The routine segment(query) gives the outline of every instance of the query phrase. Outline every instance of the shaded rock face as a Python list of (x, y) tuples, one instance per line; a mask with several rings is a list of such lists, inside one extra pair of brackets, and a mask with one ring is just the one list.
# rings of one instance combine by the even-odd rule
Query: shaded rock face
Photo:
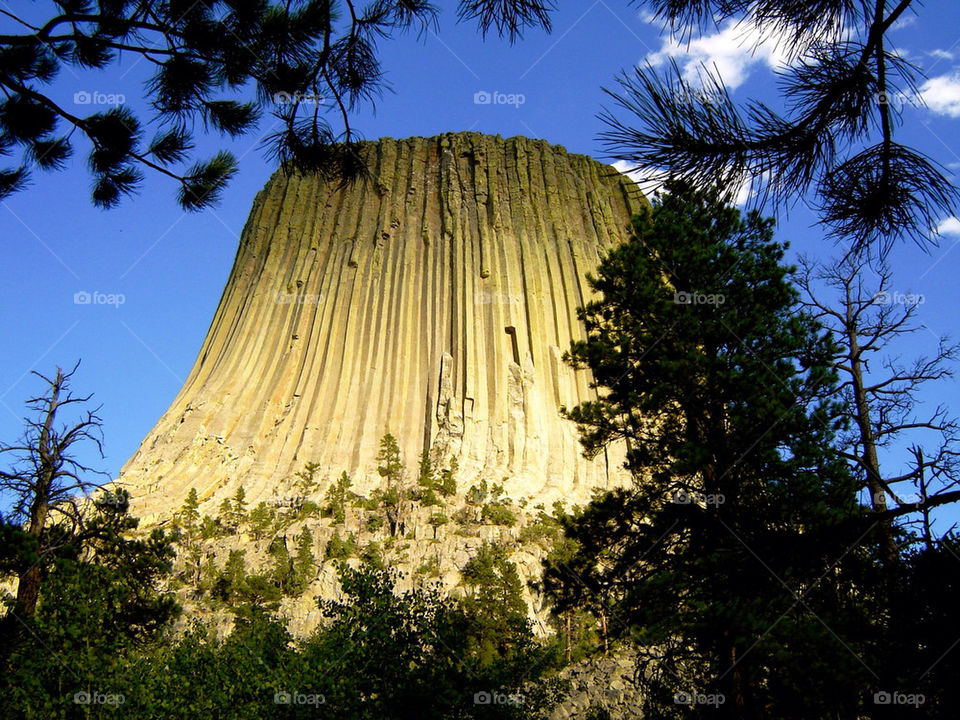
[(634, 184), (610, 167), (537, 140), (465, 133), (365, 143), (360, 149), (372, 178), (343, 185), (304, 175), (276, 173), (257, 196), (219, 306), (194, 367), (179, 394), (123, 470), (119, 481), (133, 492), (133, 511), (146, 519), (166, 517), (180, 507), (192, 486), (204, 501), (224, 497), (243, 484), (249, 501), (270, 500), (279, 484), (310, 462), (319, 463), (319, 478), (351, 474), (354, 491), (366, 492), (379, 483), (376, 457), (382, 435), (395, 434), (412, 483), (420, 451), (430, 448), (444, 468), (457, 458), (459, 492), (482, 479), (503, 484), (507, 495), (537, 502), (586, 502), (593, 489), (620, 485), (626, 478), (621, 447), (590, 461), (581, 456), (575, 428), (558, 410), (594, 397), (588, 371), (573, 371), (561, 359), (571, 340), (585, 336), (575, 310), (591, 298), (585, 275), (594, 270), (603, 252), (627, 239), (630, 216), (645, 202)]

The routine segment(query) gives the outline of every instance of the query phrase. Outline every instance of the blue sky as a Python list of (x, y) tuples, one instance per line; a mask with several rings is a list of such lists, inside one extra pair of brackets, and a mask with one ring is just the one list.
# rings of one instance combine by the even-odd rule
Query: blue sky
[[(90, 180), (85, 169), (86, 147), (79, 142), (67, 172), (36, 176), (31, 188), (0, 202), (1, 281), (0, 334), (5, 341), (0, 361), (0, 438), (10, 442), (20, 433), (24, 399), (41, 388), (29, 371), (52, 372), (55, 365), (70, 366), (82, 358), (74, 389), (102, 404), (105, 460), (86, 458), (114, 476), (172, 400), (190, 370), (219, 300), (252, 199), (274, 170), (258, 140), (274, 129), (266, 116), (257, 134), (232, 143), (216, 136), (198, 137), (198, 153), (204, 157), (226, 147), (241, 159), (241, 168), (218, 207), (196, 214), (184, 214), (174, 201), (175, 188), (169, 179), (148, 173), (140, 195), (109, 211), (97, 210), (89, 202)], [(683, 45), (671, 40), (642, 10), (622, 0), (560, 0), (552, 34), (535, 31), (513, 46), (492, 36), (483, 42), (472, 25), (455, 24), (455, 2), (444, 0), (439, 31), (418, 40), (414, 34), (381, 44), (381, 55), (392, 90), (353, 119), (366, 138), (421, 136), (460, 130), (538, 137), (605, 160), (596, 135), (605, 128), (595, 116), (608, 101), (602, 92), (620, 71), (643, 61), (662, 63), (670, 57), (691, 70), (702, 62), (718, 68), (738, 99), (754, 97), (776, 102), (773, 69), (784, 57), (770, 44), (753, 49), (755, 34), (750, 27), (721, 26)], [(955, 173), (960, 171), (960, 14), (955, 0), (926, 0), (918, 15), (904, 17), (890, 36), (900, 52), (927, 73), (920, 89), (926, 106), (906, 97), (898, 139), (921, 149)], [(904, 353), (930, 352), (938, 334), (957, 335), (960, 284), (956, 282), (960, 220), (944, 217), (940, 246), (926, 253), (912, 244), (896, 248), (891, 255), (895, 291), (924, 295), (919, 317), (929, 330), (914, 337)], [(75, 75), (65, 68), (52, 91), (63, 102), (109, 102), (120, 94), (132, 108), (141, 110), (146, 64), (128, 56), (108, 71)], [(779, 235), (794, 248), (825, 259), (838, 253), (805, 209), (799, 205), (781, 220)], [(75, 305), (74, 295), (80, 291), (124, 298), (122, 304)], [(932, 396), (960, 411), (960, 395), (955, 384), (944, 384)], [(524, 102), (476, 104), (475, 95), (482, 92), (521, 96)], [(12, 20), (0, 17), (0, 32), (14, 32)]]

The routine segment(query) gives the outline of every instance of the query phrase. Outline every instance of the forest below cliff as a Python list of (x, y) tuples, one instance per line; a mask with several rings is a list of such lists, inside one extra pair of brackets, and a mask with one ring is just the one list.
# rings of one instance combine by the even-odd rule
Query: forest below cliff
[[(285, 507), (247, 506), (242, 488), (213, 514), (201, 513), (195, 490), (167, 526), (139, 530), (124, 490), (98, 490), (73, 454), (79, 443), (100, 441), (100, 418), (70, 391), (71, 371), (44, 378), (49, 391), (27, 403), (34, 413), (21, 440), (2, 446), (10, 465), (0, 475), (12, 503), (4, 515), (1, 566), (10, 587), (2, 622), (3, 704), (10, 717), (323, 717), (352, 718), (563, 717), (570, 663), (628, 650), (643, 717), (825, 718), (830, 717), (951, 717), (950, 679), (956, 676), (957, 537), (935, 531), (937, 508), (956, 500), (954, 421), (941, 410), (923, 425), (936, 442), (920, 444), (911, 388), (947, 375), (956, 349), (906, 366), (891, 364), (889, 381), (859, 385), (852, 337), (882, 353), (889, 333), (909, 327), (911, 306), (891, 307), (849, 258), (829, 267), (787, 265), (771, 221), (728, 205), (718, 194), (673, 182), (633, 223), (633, 237), (605, 257), (591, 281), (599, 297), (579, 310), (588, 338), (574, 343), (564, 359), (591, 370), (601, 394), (562, 413), (579, 428), (585, 454), (625, 437), (633, 486), (599, 494), (585, 507), (528, 510), (493, 486), (457, 487), (455, 467), (440, 470), (425, 453), (410, 483), (394, 437), (381, 439), (378, 470), (383, 484), (368, 498), (352, 492), (348, 475), (320, 484), (310, 463), (291, 481), (304, 495)], [(427, 518), (437, 544), (437, 530), (479, 538), (481, 528), (518, 528), (514, 543), (480, 541), (458, 569), (425, 561), (408, 578), (391, 568), (411, 542), (414, 516)], [(284, 598), (305, 595), (321, 618), (313, 630), (293, 637), (278, 610)], [(911, 471), (893, 476), (885, 468), (880, 438), (905, 434), (914, 439)], [(545, 549), (536, 588), (525, 588), (512, 557), (525, 542)], [(814, 271), (834, 279), (848, 310), (805, 292)], [(532, 590), (548, 601), (549, 631), (534, 633), (528, 601)], [(327, 568), (336, 575), (336, 598), (307, 592)], [(333, 530), (319, 552), (306, 519)], [(451, 570), (459, 579), (455, 593), (445, 593), (436, 578)], [(853, 316), (861, 324), (842, 334), (829, 321)], [(608, 717), (600, 691), (589, 717)], [(261, 554), (248, 568), (246, 550)]]

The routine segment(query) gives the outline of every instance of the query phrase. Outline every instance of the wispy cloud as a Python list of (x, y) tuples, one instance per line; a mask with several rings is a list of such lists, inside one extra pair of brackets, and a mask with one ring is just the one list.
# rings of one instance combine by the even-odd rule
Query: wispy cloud
[(655, 66), (674, 60), (682, 70), (687, 81), (700, 86), (706, 78), (704, 71), (718, 73), (727, 87), (734, 89), (743, 84), (757, 65), (765, 65), (774, 70), (788, 63), (795, 56), (790, 53), (784, 37), (764, 32), (753, 22), (729, 20), (722, 24), (716, 33), (702, 36), (685, 41), (671, 35), (664, 39), (660, 49), (646, 57), (646, 61)]
[(955, 236), (960, 235), (960, 219), (954, 216), (943, 221), (937, 226), (937, 235), (951, 235)]
[(956, 118), (960, 116), (960, 75), (943, 75), (929, 79), (920, 87), (920, 96), (930, 110), (936, 113)]
[[(612, 164), (615, 169), (632, 179), (638, 185), (646, 197), (651, 197), (661, 189), (668, 176), (666, 172), (654, 169), (636, 168), (626, 161), (618, 160)], [(733, 202), (738, 206), (745, 206), (751, 196), (751, 185), (748, 181), (738, 189)]]

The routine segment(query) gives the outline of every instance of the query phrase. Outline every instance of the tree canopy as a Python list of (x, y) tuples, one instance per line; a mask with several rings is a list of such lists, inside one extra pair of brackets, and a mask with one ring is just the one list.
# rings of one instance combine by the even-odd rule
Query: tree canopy
[[(2, 14), (13, 23), (12, 33), (0, 34), (0, 157), (8, 161), (0, 169), (0, 199), (27, 186), (33, 171), (63, 170), (80, 137), (89, 145), (88, 164), (93, 180), (92, 200), (97, 207), (112, 207), (139, 188), (145, 168), (164, 174), (178, 183), (177, 200), (184, 209), (195, 210), (215, 203), (238, 166), (232, 154), (223, 150), (202, 161), (193, 156), (196, 127), (236, 138), (252, 131), (265, 111), (280, 120), (281, 129), (267, 138), (265, 148), (282, 163), (302, 169), (349, 177), (362, 171), (350, 117), (361, 104), (372, 101), (385, 88), (385, 71), (380, 61), (378, 44), (414, 29), (423, 35), (436, 26), (439, 9), (429, 0), (299, 0), (288, 2), (212, 0), (51, 0), (44, 9), (4, 10)], [(150, 116), (145, 119), (120, 100), (108, 109), (90, 113), (91, 95), (83, 90), (70, 99), (56, 97), (52, 85), (62, 71), (106, 70), (124, 56), (145, 60), (153, 70), (145, 87)], [(484, 36), (491, 30), (514, 41), (529, 27), (550, 28), (548, 11), (552, 3), (539, 0), (460, 0), (458, 18), (476, 22)], [(145, 134), (150, 123), (159, 128), (151, 138)]]
[(924, 245), (935, 235), (939, 222), (958, 207), (958, 194), (939, 164), (915, 149), (897, 142), (895, 131), (902, 118), (895, 99), (902, 91), (916, 96), (918, 68), (893, 48), (885, 36), (894, 23), (921, 4), (912, 0), (643, 0), (635, 3), (654, 10), (657, 18), (682, 37), (728, 19), (751, 22), (768, 42), (778, 42), (790, 49), (794, 61), (777, 71), (783, 109), (757, 100), (736, 104), (717, 69), (703, 67), (697, 79), (688, 78), (675, 63), (663, 74), (649, 64), (621, 74), (616, 89), (608, 91), (616, 107), (601, 114), (609, 128), (601, 136), (614, 156), (644, 170), (659, 170), (702, 186), (718, 185), (731, 192), (751, 183), (758, 203), (770, 199), (774, 207), (786, 207), (804, 199), (818, 214), (831, 236), (885, 253), (894, 241), (908, 237)]

